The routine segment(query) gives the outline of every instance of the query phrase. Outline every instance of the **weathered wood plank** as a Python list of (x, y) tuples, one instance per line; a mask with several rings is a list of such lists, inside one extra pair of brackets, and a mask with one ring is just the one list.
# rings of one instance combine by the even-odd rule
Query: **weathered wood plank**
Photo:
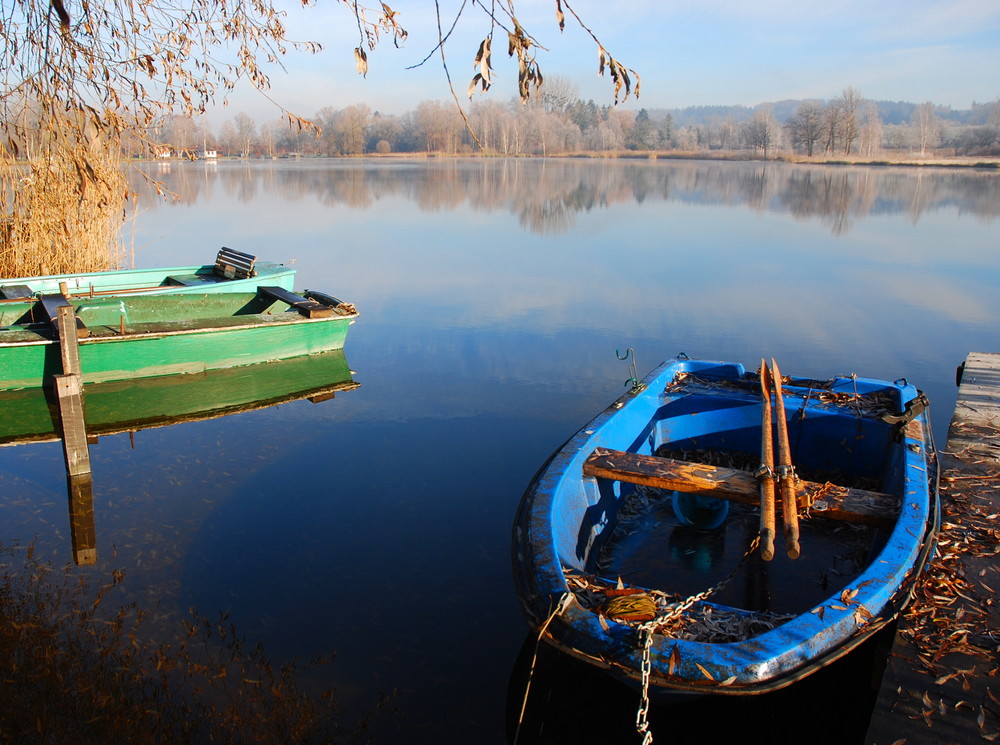
[(75, 311), (69, 303), (57, 306), (56, 323), (59, 336), (61, 357), (64, 375), (54, 375), (59, 408), (65, 459), (68, 473), (73, 476), (91, 473), (91, 469), (83, 406), (83, 390), (77, 333)]
[[(597, 447), (586, 461), (582, 469), (585, 476), (610, 479), (755, 505), (760, 505), (759, 485), (757, 478), (749, 472), (654, 456), (648, 456)], [(828, 483), (798, 481), (798, 491), (803, 505), (811, 505), (809, 512), (813, 515), (855, 523), (883, 526), (893, 525), (898, 513), (898, 499), (892, 495), (849, 488)]]
[(63, 373), (67, 375), (79, 374), (81, 370), (78, 341), (78, 330), (75, 320), (75, 310), (66, 302), (65, 304), (58, 306), (54, 321), (60, 341), (60, 350)]
[(300, 313), (308, 318), (327, 317), (334, 314), (335, 309), (316, 301), (302, 296), (277, 286), (259, 286), (258, 291), (262, 294), (285, 303), (294, 308)]
[(1000, 586), (1000, 542), (996, 516), (1000, 509), (1000, 354), (970, 353), (966, 359), (946, 445), (941, 453), (941, 497), (942, 521), (936, 554), (916, 584), (914, 601), (899, 621), (865, 740), (866, 745), (885, 745), (906, 740), (907, 745), (938, 745), (942, 743), (996, 742), (1000, 736), (1000, 710), (996, 705), (1000, 650), (996, 631), (1000, 626), (1000, 603), (996, 602), (996, 591)]
[(73, 476), (90, 473), (91, 467), (85, 425), (83, 405), (81, 376), (76, 374), (54, 376), (59, 406), (64, 448), (65, 459), (68, 473)]

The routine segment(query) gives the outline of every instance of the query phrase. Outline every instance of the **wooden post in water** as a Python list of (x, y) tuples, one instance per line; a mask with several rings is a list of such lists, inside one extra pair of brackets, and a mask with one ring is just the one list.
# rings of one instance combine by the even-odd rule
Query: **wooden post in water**
[(68, 475), (69, 513), (72, 549), (74, 561), (78, 566), (93, 565), (97, 561), (96, 532), (94, 515), (92, 474)]
[(61, 421), (65, 459), (69, 476), (78, 476), (91, 473), (91, 467), (86, 432), (83, 405), (83, 388), (78, 343), (77, 327), (74, 308), (68, 304), (58, 307), (56, 323), (60, 346), (63, 374), (54, 376)]

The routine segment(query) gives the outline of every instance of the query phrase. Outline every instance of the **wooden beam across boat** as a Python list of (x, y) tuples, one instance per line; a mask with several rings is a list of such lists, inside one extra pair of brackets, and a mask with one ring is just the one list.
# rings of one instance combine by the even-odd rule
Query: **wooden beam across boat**
[[(754, 505), (760, 505), (759, 485), (755, 476), (750, 472), (673, 459), (596, 447), (583, 465), (583, 476), (611, 479), (658, 488), (690, 493)], [(892, 495), (823, 483), (799, 480), (798, 488), (801, 504), (809, 506), (810, 514), (847, 522), (891, 527), (898, 515), (898, 500)]]

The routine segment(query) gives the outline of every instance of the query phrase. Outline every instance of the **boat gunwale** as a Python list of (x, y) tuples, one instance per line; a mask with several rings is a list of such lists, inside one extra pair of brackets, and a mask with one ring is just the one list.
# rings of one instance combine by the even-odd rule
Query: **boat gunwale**
[[(187, 328), (145, 329), (130, 330), (129, 327), (160, 326), (171, 324), (190, 323), (190, 321), (160, 321), (127, 325), (125, 334), (111, 326), (99, 325), (89, 327), (90, 334), (77, 340), (81, 346), (100, 343), (123, 342), (139, 339), (151, 339), (189, 334), (197, 334), (258, 328), (281, 324), (316, 323), (336, 321), (347, 321), (352, 323), (360, 315), (356, 312), (337, 312), (333, 315), (309, 318), (291, 309), (277, 313), (269, 313), (222, 316), (200, 319), (196, 323), (204, 321), (206, 325), (198, 325)], [(0, 348), (13, 348), (25, 346), (59, 344), (59, 338), (53, 334), (51, 339), (30, 329), (18, 326), (0, 328)], [(32, 333), (40, 338), (9, 341), (2, 340), (3, 333)], [(234, 319), (234, 323), (219, 323), (223, 319)], [(47, 324), (34, 324), (42, 327)]]

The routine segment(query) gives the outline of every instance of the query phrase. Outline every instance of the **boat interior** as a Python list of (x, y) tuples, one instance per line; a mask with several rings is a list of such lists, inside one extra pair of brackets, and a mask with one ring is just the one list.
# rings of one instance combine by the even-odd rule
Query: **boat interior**
[[(552, 514), (567, 516), (567, 523), (556, 531), (559, 555), (566, 567), (603, 578), (607, 582), (664, 590), (685, 597), (715, 585), (736, 571), (726, 587), (712, 598), (715, 603), (756, 612), (803, 613), (863, 571), (883, 545), (887, 532), (883, 526), (806, 515), (800, 522), (801, 557), (789, 559), (782, 548), (780, 509), (775, 559), (765, 563), (757, 552), (746, 555), (759, 531), (759, 508), (753, 504), (633, 483), (623, 478), (583, 478), (582, 494), (563, 483)], [(593, 435), (594, 444), (617, 451), (674, 459), (697, 473), (699, 465), (732, 470), (744, 479), (761, 465), (762, 409), (758, 375), (735, 365), (680, 375), (649, 405), (653, 408), (636, 416), (609, 416)], [(903, 487), (903, 447), (898, 426), (879, 417), (883, 412), (901, 412), (908, 387), (849, 377), (825, 381), (786, 379), (784, 393), (792, 460), (799, 479), (900, 498)]]

